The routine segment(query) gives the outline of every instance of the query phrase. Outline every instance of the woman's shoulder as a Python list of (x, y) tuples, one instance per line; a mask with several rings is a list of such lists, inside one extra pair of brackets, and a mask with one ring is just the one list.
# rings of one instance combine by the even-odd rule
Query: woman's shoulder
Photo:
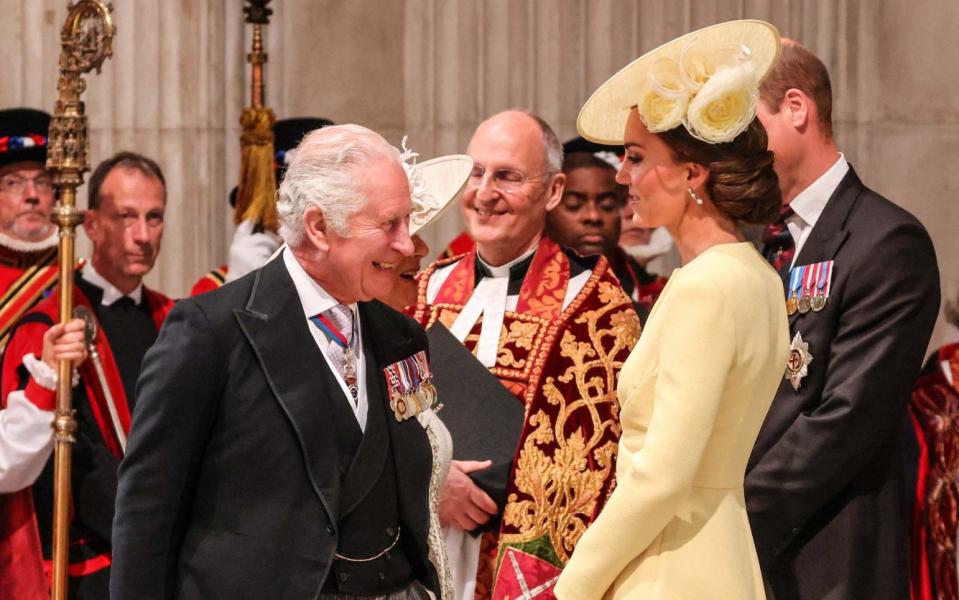
[(727, 300), (736, 303), (745, 298), (755, 299), (756, 293), (766, 289), (782, 287), (781, 281), (775, 272), (749, 242), (713, 246), (698, 256), (675, 274), (674, 286), (681, 295), (707, 293), (720, 294)]

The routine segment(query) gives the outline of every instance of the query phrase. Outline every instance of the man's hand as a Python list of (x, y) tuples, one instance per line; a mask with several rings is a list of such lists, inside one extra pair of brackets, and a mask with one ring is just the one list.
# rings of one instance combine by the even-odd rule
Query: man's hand
[(84, 336), (84, 320), (76, 318), (64, 323), (56, 324), (46, 331), (43, 338), (43, 346), (41, 360), (53, 369), (57, 369), (58, 361), (63, 360), (72, 360), (75, 367), (87, 358), (87, 352)]
[(458, 461), (454, 460), (440, 495), (439, 516), (442, 525), (453, 525), (464, 530), (469, 531), (488, 522), (490, 516), (497, 514), (497, 507), (493, 500), (472, 481), (467, 474), (488, 468), (491, 464), (491, 460), (479, 461)]

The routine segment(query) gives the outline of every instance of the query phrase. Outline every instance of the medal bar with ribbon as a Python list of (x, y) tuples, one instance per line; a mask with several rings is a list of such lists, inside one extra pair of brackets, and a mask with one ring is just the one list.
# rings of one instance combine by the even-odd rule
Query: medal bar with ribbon
[(802, 275), (803, 271), (802, 267), (794, 267), (790, 272), (789, 290), (786, 302), (786, 306), (787, 314), (790, 316), (794, 315), (798, 309), (799, 297), (799, 292), (802, 279)]
[(355, 405), (358, 400), (358, 393), (356, 363), (352, 349), (346, 337), (329, 319), (322, 315), (317, 315), (309, 319), (316, 327), (322, 331), (329, 341), (343, 349), (345, 357), (345, 361), (343, 377), (352, 400)]
[(811, 300), (812, 288), (814, 284), (813, 274), (813, 270), (810, 265), (805, 265), (801, 268), (803, 269), (802, 282), (802, 287), (799, 300), (798, 309), (801, 314), (807, 314), (811, 309)]
[(432, 408), (439, 409), (435, 387), (432, 383), (432, 374), (424, 351), (419, 351), (413, 355), (389, 365), (383, 370), (386, 378), (389, 391), (391, 407), (397, 420), (402, 421), (415, 416), (424, 410)]
[(829, 294), (829, 290), (831, 283), (831, 276), (833, 261), (831, 260), (819, 263), (819, 274), (818, 274), (815, 294), (812, 301), (812, 311), (819, 312), (825, 308)]

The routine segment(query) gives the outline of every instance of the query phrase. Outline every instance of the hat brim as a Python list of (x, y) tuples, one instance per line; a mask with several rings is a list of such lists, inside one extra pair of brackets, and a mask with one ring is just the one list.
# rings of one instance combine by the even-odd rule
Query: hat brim
[(415, 224), (411, 218), (409, 234), (414, 235), (430, 224), (434, 222), (451, 207), (462, 194), (468, 182), (473, 166), (473, 161), (468, 155), (444, 155), (415, 165), (414, 170), (420, 182), (436, 202), (436, 206), (431, 208), (417, 219)]
[(761, 80), (765, 78), (781, 51), (779, 31), (772, 25), (760, 20), (741, 20), (717, 24), (684, 35), (658, 47), (630, 63), (611, 77), (594, 92), (583, 106), (577, 119), (577, 130), (583, 137), (599, 144), (622, 145), (624, 137), (625, 127), (632, 107), (637, 105), (640, 93), (648, 80), (650, 65), (662, 58), (678, 60), (685, 47), (695, 38), (698, 47), (715, 47), (733, 43), (748, 46)]
[(46, 145), (42, 146), (33, 146), (0, 153), (0, 167), (22, 162), (32, 162), (39, 163), (44, 169), (46, 164), (47, 154), (47, 150)]

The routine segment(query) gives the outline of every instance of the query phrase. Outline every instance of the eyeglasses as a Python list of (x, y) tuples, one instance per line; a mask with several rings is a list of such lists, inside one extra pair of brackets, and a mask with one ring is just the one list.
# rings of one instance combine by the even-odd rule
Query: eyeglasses
[(47, 174), (41, 174), (31, 178), (8, 174), (0, 178), (0, 191), (12, 196), (18, 196), (23, 194), (26, 188), (27, 182), (32, 182), (34, 189), (39, 192), (49, 192), (53, 190), (53, 182), (51, 177)]
[[(528, 176), (518, 170), (508, 169), (497, 169), (490, 173), (493, 186), (501, 191), (505, 193), (515, 192), (527, 182), (547, 177), (556, 173), (556, 171), (547, 171), (541, 174), (533, 176)], [(474, 188), (480, 185), (486, 173), (486, 169), (481, 166), (474, 166), (470, 174), (468, 186)]]

